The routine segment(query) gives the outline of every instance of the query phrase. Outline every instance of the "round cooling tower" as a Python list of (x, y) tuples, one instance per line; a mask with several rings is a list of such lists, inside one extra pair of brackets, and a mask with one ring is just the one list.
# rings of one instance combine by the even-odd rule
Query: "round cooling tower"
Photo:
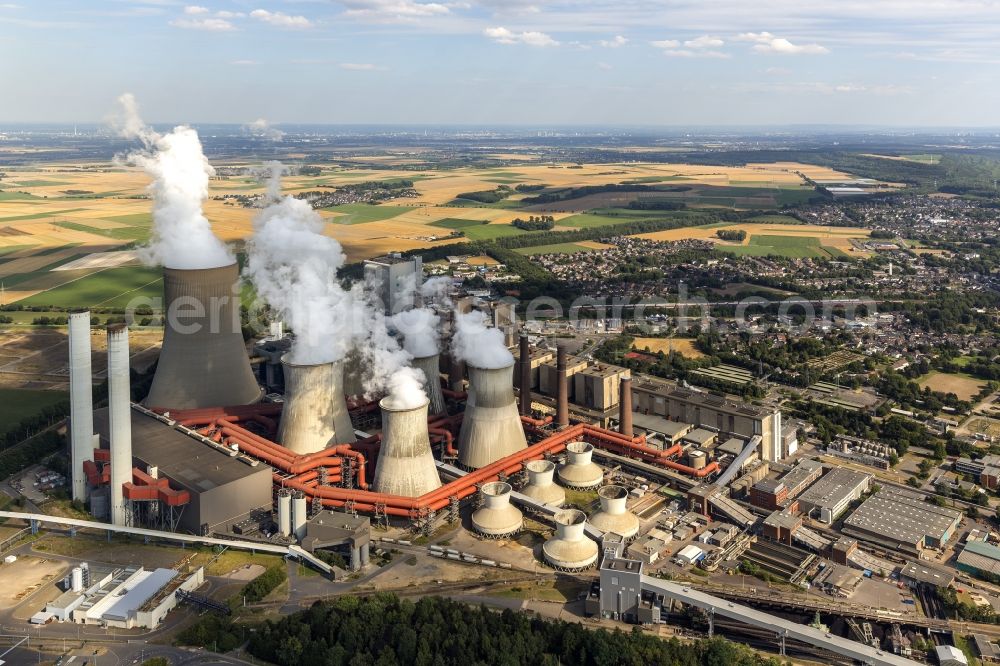
[(483, 506), (473, 513), (471, 520), (473, 528), (477, 533), (488, 538), (501, 538), (515, 535), (523, 526), (523, 517), (521, 512), (510, 504), (511, 486), (503, 481), (484, 484), (480, 490)]
[(307, 454), (322, 450), (331, 444), (352, 442), (356, 441), (343, 390), (343, 367), (341, 362), (335, 362), (306, 365), (292, 363), (286, 354), (282, 359), (285, 387), (285, 398), (278, 433), (278, 441), (285, 447), (298, 454)]
[(426, 399), (416, 407), (401, 407), (391, 396), (380, 400), (383, 421), (382, 441), (374, 475), (373, 490), (378, 493), (409, 497), (419, 497), (440, 487), (441, 483), (431, 449), (428, 430), (428, 403)]
[(249, 404), (260, 400), (261, 392), (253, 375), (241, 330), (237, 264), (222, 267), (192, 270), (163, 268), (165, 317), (163, 342), (154, 378), (144, 404), (154, 408), (188, 409)]
[(424, 387), (430, 402), (429, 413), (434, 415), (446, 413), (446, 402), (442, 392), (439, 356), (436, 354), (431, 356), (413, 358), (411, 363), (414, 368), (420, 370), (424, 376)]
[(586, 569), (594, 565), (598, 557), (598, 544), (584, 535), (586, 516), (582, 511), (572, 509), (558, 512), (553, 518), (556, 526), (556, 534), (542, 545), (542, 551), (545, 562), (557, 570), (572, 572)]
[(602, 468), (592, 462), (593, 446), (587, 442), (578, 441), (569, 443), (566, 447), (566, 462), (559, 467), (557, 473), (559, 480), (565, 486), (576, 489), (588, 489), (598, 486), (602, 483), (604, 474)]
[(346, 356), (344, 361), (343, 380), (343, 391), (345, 396), (350, 397), (358, 397), (365, 395), (364, 384), (364, 378), (362, 370), (363, 365), (360, 352), (353, 348)]
[(638, 517), (625, 509), (629, 491), (622, 486), (611, 485), (599, 488), (598, 493), (601, 509), (589, 517), (590, 524), (605, 533), (609, 532), (621, 535), (626, 540), (633, 540), (638, 533), (640, 525)]
[(518, 412), (512, 385), (513, 373), (513, 363), (504, 367), (492, 369), (486, 369), (468, 365), (469, 392), (459, 438), (458, 463), (467, 469), (478, 469), (526, 448), (527, 443)]
[(525, 464), (525, 469), (528, 475), (528, 484), (518, 492), (550, 506), (561, 506), (565, 501), (566, 497), (565, 490), (553, 482), (555, 464), (547, 460), (534, 460)]

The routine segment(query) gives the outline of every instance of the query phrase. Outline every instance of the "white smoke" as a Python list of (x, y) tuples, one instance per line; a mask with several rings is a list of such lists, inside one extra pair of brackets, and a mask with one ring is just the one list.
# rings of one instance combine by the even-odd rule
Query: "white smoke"
[(429, 278), (419, 287), (419, 293), (425, 305), (432, 304), (437, 304), (444, 305), (451, 303), (449, 295), (452, 285), (452, 281), (450, 277), (441, 276)]
[(153, 225), (151, 242), (138, 252), (145, 263), (180, 269), (199, 269), (226, 266), (235, 262), (235, 258), (226, 245), (215, 236), (203, 211), (203, 203), (208, 197), (209, 178), (215, 173), (205, 156), (197, 132), (182, 124), (163, 136), (144, 124), (139, 115), (134, 95), (126, 93), (118, 99), (122, 111), (118, 119), (119, 134), (126, 138), (137, 138), (144, 144), (144, 150), (133, 152), (124, 158), (127, 163), (139, 165), (154, 179), (148, 189), (153, 197)]
[(409, 366), (405, 366), (400, 368), (389, 377), (387, 384), (388, 398), (387, 402), (395, 409), (415, 409), (427, 403), (428, 399), (424, 390), (424, 375), (422, 371)]
[(514, 364), (513, 356), (505, 344), (504, 335), (499, 329), (487, 326), (487, 316), (479, 310), (456, 314), (456, 331), (452, 342), (454, 355), (458, 358), (477, 368), (490, 369), (502, 368)]
[(263, 118), (259, 118), (243, 126), (251, 135), (277, 142), (281, 141), (285, 135), (284, 132), (271, 126), (267, 120)]
[(439, 354), (439, 330), (440, 318), (434, 311), (427, 308), (417, 308), (401, 312), (392, 317), (392, 325), (403, 337), (403, 349), (416, 358), (423, 358)]

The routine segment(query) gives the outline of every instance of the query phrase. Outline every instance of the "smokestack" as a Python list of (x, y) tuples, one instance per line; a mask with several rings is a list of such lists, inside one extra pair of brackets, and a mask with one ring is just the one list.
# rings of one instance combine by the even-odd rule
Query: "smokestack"
[(513, 362), (506, 366), (492, 369), (486, 369), (468, 365), (470, 389), (459, 437), (459, 450), (458, 463), (468, 469), (478, 469), (527, 447), (527, 443), (518, 413), (512, 385)]
[(83, 462), (93, 459), (94, 438), (93, 415), (90, 325), (91, 316), (89, 311), (70, 313), (69, 321), (70, 422), (72, 499), (85, 502), (87, 495), (87, 480), (83, 468)]
[(520, 403), (520, 415), (529, 415), (531, 406), (531, 371), (530, 348), (527, 334), (521, 333), (519, 343), (519, 357), (520, 379), (519, 393)]
[(421, 371), (424, 376), (424, 388), (430, 402), (429, 407), (429, 412), (434, 415), (446, 413), (446, 402), (441, 389), (441, 377), (439, 368), (440, 362), (438, 353), (430, 356), (412, 358), (411, 366)]
[(302, 365), (291, 362), (287, 353), (282, 359), (285, 384), (285, 400), (277, 438), (285, 447), (298, 454), (307, 454), (322, 450), (332, 443), (352, 442), (356, 439), (343, 392), (343, 365), (340, 361), (310, 365)]
[(164, 268), (165, 334), (156, 371), (145, 405), (152, 407), (186, 409), (249, 404), (259, 400), (261, 393), (252, 372), (242, 335), (239, 314), (238, 269), (236, 263), (221, 267), (191, 270)]
[(632, 540), (639, 532), (640, 522), (637, 516), (627, 510), (626, 506), (628, 495), (628, 491), (624, 486), (610, 485), (599, 488), (598, 493), (601, 508), (589, 518), (589, 522), (595, 527), (605, 533), (609, 532), (621, 535), (626, 540)]
[(557, 347), (557, 394), (556, 423), (558, 427), (563, 428), (569, 426), (568, 386), (567, 363), (567, 353), (564, 345), (560, 344)]
[(416, 407), (406, 407), (391, 397), (380, 400), (383, 421), (382, 442), (376, 466), (373, 486), (374, 492), (409, 497), (419, 497), (442, 486), (431, 450), (428, 429), (428, 403), (426, 399)]
[(598, 555), (597, 543), (586, 537), (584, 533), (586, 515), (576, 508), (557, 512), (553, 518), (557, 530), (554, 536), (544, 543), (542, 548), (544, 560), (556, 570), (573, 572), (588, 568), (596, 562)]
[(479, 534), (487, 538), (498, 539), (509, 537), (520, 531), (523, 525), (523, 516), (520, 510), (510, 504), (511, 486), (504, 482), (491, 482), (483, 485), (479, 492), (484, 505), (472, 514), (471, 521), (473, 529)]
[(632, 398), (632, 381), (630, 377), (621, 379), (620, 385), (619, 408), (619, 422), (621, 434), (628, 437), (634, 437)]
[(130, 375), (128, 327), (123, 324), (114, 324), (107, 327), (107, 351), (109, 398), (108, 405), (109, 415), (111, 515), (111, 521), (114, 525), (123, 526), (127, 523), (122, 485), (132, 481), (133, 458), (132, 453)]

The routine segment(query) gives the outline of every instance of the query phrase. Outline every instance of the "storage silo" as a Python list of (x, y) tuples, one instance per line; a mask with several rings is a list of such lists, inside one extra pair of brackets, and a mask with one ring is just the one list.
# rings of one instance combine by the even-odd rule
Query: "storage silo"
[(594, 565), (598, 557), (598, 544), (584, 535), (586, 516), (582, 511), (574, 509), (557, 512), (554, 517), (556, 534), (542, 545), (542, 551), (545, 562), (557, 570), (571, 572), (584, 570)]
[(290, 490), (283, 489), (278, 492), (277, 501), (278, 532), (282, 537), (289, 537), (291, 534), (291, 506), (292, 500)]
[(688, 457), (690, 465), (694, 470), (703, 469), (707, 464), (707, 457), (706, 452), (699, 449), (691, 449), (688, 453)]
[(468, 364), (468, 371), (470, 387), (459, 438), (458, 463), (466, 469), (478, 469), (526, 448), (527, 443), (519, 416), (512, 383), (514, 363), (498, 368), (481, 368)]
[(83, 592), (84, 587), (84, 582), (83, 569), (79, 566), (77, 566), (72, 569), (71, 578), (71, 591), (75, 593)]
[(296, 539), (300, 541), (305, 537), (308, 520), (308, 502), (304, 493), (297, 491), (292, 498), (291, 517), (293, 533)]
[(519, 532), (523, 525), (523, 516), (520, 510), (510, 504), (511, 486), (504, 482), (491, 482), (483, 485), (479, 492), (484, 505), (472, 514), (471, 521), (474, 531), (483, 536), (489, 538), (497, 539), (511, 536)]
[(428, 430), (428, 402), (426, 398), (416, 407), (403, 406), (391, 396), (380, 400), (383, 424), (382, 442), (374, 475), (373, 488), (375, 492), (406, 497), (419, 497), (442, 486), (431, 449)]
[(235, 263), (227, 266), (203, 269), (163, 268), (164, 292), (164, 338), (154, 378), (144, 403), (151, 408), (186, 409), (249, 404), (260, 400), (261, 393), (251, 369), (242, 333), (240, 317), (240, 293), (238, 285), (238, 268)]
[(598, 486), (602, 483), (604, 475), (602, 468), (592, 461), (594, 446), (588, 443), (580, 441), (568, 443), (566, 449), (566, 461), (557, 469), (557, 475), (561, 483), (569, 488), (585, 490)]
[(621, 535), (626, 540), (632, 540), (638, 535), (640, 524), (639, 518), (627, 510), (626, 505), (629, 491), (624, 487), (616, 485), (610, 485), (599, 488), (598, 493), (601, 509), (589, 517), (589, 523), (602, 532), (609, 532)]
[(343, 365), (340, 361), (315, 364), (295, 364), (287, 353), (282, 359), (285, 387), (285, 399), (278, 432), (278, 441), (285, 447), (298, 454), (307, 454), (319, 451), (334, 443), (352, 442), (356, 439), (344, 396), (343, 383)]
[(440, 368), (440, 358), (438, 354), (424, 357), (414, 357), (411, 362), (412, 366), (423, 373), (425, 391), (429, 399), (429, 413), (435, 415), (446, 413), (446, 402), (442, 392)]
[(554, 483), (555, 464), (547, 460), (534, 460), (526, 463), (525, 467), (528, 477), (528, 484), (518, 492), (550, 506), (561, 506), (566, 500), (565, 490), (561, 487)]

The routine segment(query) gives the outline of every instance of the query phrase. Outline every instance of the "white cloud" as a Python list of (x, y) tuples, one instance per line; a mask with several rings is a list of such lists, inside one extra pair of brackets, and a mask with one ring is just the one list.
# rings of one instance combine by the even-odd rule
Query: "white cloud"
[(676, 48), (680, 46), (680, 42), (677, 40), (660, 40), (656, 41), (651, 41), (650, 43), (653, 47), (663, 49), (672, 49)]
[(629, 40), (625, 37), (621, 35), (616, 35), (613, 39), (609, 40), (601, 40), (597, 43), (602, 47), (609, 48), (618, 48), (627, 44)]
[(694, 39), (685, 41), (684, 46), (688, 48), (699, 49), (716, 49), (723, 46), (725, 42), (720, 37), (705, 35)]
[(208, 17), (210, 18), (183, 18), (170, 21), (170, 25), (174, 27), (185, 29), (219, 32), (235, 31), (237, 29), (235, 25), (226, 19)]
[(339, 3), (347, 7), (343, 16), (380, 23), (414, 22), (424, 18), (435, 17), (451, 14), (451, 8), (460, 9), (468, 8), (465, 3), (444, 4), (437, 2), (417, 2), (413, 0), (343, 0)]
[(613, 70), (613, 66), (605, 62), (599, 62), (595, 64), (598, 68), (607, 71)]
[(664, 49), (663, 54), (670, 57), (695, 58), (703, 58), (726, 59), (730, 57), (727, 53), (713, 50), (693, 49)]
[(370, 63), (339, 63), (339, 68), (350, 71), (378, 71), (386, 69), (371, 63)]
[(705, 36), (683, 42), (685, 48), (681, 48), (682, 44), (679, 40), (661, 40), (649, 42), (654, 47), (660, 49), (665, 56), (683, 58), (706, 58), (725, 59), (731, 57), (726, 53), (712, 48), (721, 46), (725, 43), (720, 39), (708, 36)]
[(260, 64), (258, 61), (247, 59), (241, 59), (237, 60), (230, 61), (230, 65), (241, 66), (252, 66)]
[(544, 33), (535, 31), (528, 31), (516, 33), (506, 28), (502, 27), (487, 28), (483, 30), (483, 34), (490, 39), (498, 43), (507, 45), (518, 44), (524, 44), (537, 47), (559, 46), (559, 42), (555, 40), (550, 36)]
[(206, 7), (194, 5), (184, 6), (184, 14), (191, 15), (198, 15), (207, 14), (211, 11)]
[(257, 9), (250, 12), (251, 17), (276, 27), (287, 28), (307, 28), (312, 27), (311, 21), (305, 17), (300, 15), (289, 15), (282, 12), (272, 12), (262, 9)]
[(795, 44), (784, 38), (779, 38), (769, 32), (751, 33), (740, 33), (735, 39), (739, 41), (754, 42), (753, 51), (761, 53), (769, 53), (790, 55), (799, 54), (815, 55), (829, 53), (829, 49), (818, 44)]

